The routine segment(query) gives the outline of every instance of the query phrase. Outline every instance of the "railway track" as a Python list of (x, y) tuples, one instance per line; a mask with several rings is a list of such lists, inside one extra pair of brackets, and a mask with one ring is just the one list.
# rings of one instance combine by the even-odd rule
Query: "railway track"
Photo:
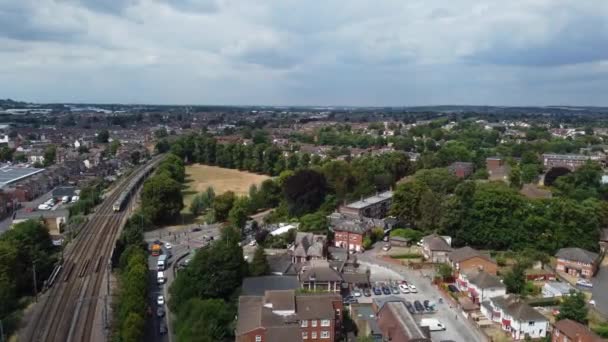
[[(105, 278), (110, 275), (107, 269), (109, 264), (112, 251), (123, 221), (128, 214), (126, 209), (115, 213), (112, 207), (125, 186), (143, 170), (143, 165), (120, 182), (109, 196), (97, 207), (96, 212), (92, 214), (74, 242), (75, 246), (68, 255), (64, 256), (63, 269), (56, 279), (55, 283), (41, 299), (31, 318), (20, 337), (19, 341), (37, 341), (78, 342), (93, 341), (95, 328), (103, 331), (103, 327), (93, 327), (98, 305), (103, 303), (104, 298), (99, 295)], [(161, 157), (157, 157), (150, 162), (157, 163)]]

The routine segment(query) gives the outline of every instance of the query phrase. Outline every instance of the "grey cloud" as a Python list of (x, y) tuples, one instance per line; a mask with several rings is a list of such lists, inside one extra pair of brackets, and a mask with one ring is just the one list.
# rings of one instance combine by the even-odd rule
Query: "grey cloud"
[(76, 40), (81, 35), (82, 31), (76, 29), (49, 25), (45, 25), (45, 23), (36, 19), (33, 15), (31, 9), (26, 6), (5, 4), (0, 4), (0, 36), (15, 40), (26, 41), (45, 41), (68, 42)]
[(220, 9), (219, 4), (217, 0), (162, 0), (163, 2), (177, 10), (185, 12), (215, 13)]
[(98, 12), (115, 15), (119, 15), (123, 13), (125, 9), (126, 9), (139, 3), (140, 0), (60, 0), (62, 1), (72, 3), (79, 4), (94, 12)]

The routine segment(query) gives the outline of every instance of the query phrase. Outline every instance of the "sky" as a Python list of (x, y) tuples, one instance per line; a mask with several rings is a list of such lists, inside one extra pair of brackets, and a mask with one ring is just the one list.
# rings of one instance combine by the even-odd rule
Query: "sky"
[(0, 0), (0, 97), (37, 102), (140, 103), (152, 104), (409, 106), (451, 104), (492, 105), (581, 105), (608, 106), (608, 0), (259, 0)]

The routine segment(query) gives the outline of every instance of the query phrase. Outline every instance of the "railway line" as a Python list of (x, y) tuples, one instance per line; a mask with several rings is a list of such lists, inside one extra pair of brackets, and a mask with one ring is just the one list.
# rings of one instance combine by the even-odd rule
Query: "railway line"
[[(53, 284), (34, 309), (26, 327), (22, 331), (20, 340), (27, 341), (45, 341), (78, 342), (93, 341), (95, 336), (95, 328), (103, 332), (103, 328), (94, 326), (98, 305), (107, 299), (100, 295), (101, 288), (109, 273), (105, 268), (109, 267), (110, 258), (123, 221), (128, 214), (126, 210), (118, 211), (114, 210), (114, 205), (122, 196), (123, 208), (130, 198), (123, 198), (125, 191), (130, 190), (134, 194), (143, 180), (142, 173), (150, 174), (151, 167), (156, 165), (163, 158), (159, 155), (147, 164), (137, 169), (124, 179), (120, 181), (112, 192), (96, 209), (74, 242), (75, 246), (64, 258), (64, 262), (61, 270), (56, 276)], [(141, 180), (134, 184), (135, 179)], [(129, 189), (130, 185), (135, 188)]]

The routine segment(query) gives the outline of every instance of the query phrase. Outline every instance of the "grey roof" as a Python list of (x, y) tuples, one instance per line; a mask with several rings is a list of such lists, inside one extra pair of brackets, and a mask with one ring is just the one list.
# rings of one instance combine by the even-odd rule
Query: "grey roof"
[(341, 303), (342, 299), (340, 295), (336, 294), (303, 294), (296, 296), (297, 317), (302, 320), (315, 319), (331, 319), (335, 318), (335, 310), (333, 304), (334, 300)]
[(277, 276), (274, 275), (270, 276), (250, 277), (243, 279), (242, 290), (242, 294), (246, 296), (253, 295), (259, 296), (264, 295), (265, 292), (271, 290), (293, 290), (299, 288), (299, 282), (296, 276)]
[(60, 187), (56, 187), (52, 192), (52, 196), (56, 198), (66, 196), (70, 196), (70, 197), (74, 195), (77, 188), (73, 186), (62, 186)]
[(328, 216), (329, 221), (331, 228), (335, 231), (346, 231), (355, 233), (359, 234), (363, 234), (375, 227), (381, 227), (383, 228), (387, 225), (385, 220), (381, 219), (368, 218), (362, 217), (355, 217), (348, 215), (343, 214), (335, 212)]
[(272, 327), (267, 328), (265, 336), (267, 341), (301, 341), (302, 335), (301, 337), (301, 332), (300, 327), (296, 324), (290, 324), (288, 325)]
[(316, 281), (320, 282), (331, 281), (341, 281), (342, 278), (339, 272), (330, 267), (328, 262), (324, 260), (312, 260), (309, 267), (308, 267), (301, 273), (300, 278), (301, 281)]
[(5, 167), (0, 167), (0, 187), (3, 187), (8, 184), (13, 183), (20, 180), (32, 176), (45, 170), (40, 168), (20, 167), (16, 167), (9, 166)]
[(294, 255), (298, 257), (323, 257), (327, 238), (322, 235), (316, 235), (312, 233), (302, 232), (296, 232)]
[(504, 288), (505, 286), (498, 277), (494, 276), (483, 271), (475, 271), (466, 273), (469, 283), (473, 284), (482, 289), (497, 288)]
[(468, 246), (466, 246), (461, 248), (453, 250), (449, 255), (449, 259), (454, 262), (461, 262), (470, 259), (474, 257), (479, 257), (493, 263), (497, 263), (489, 257), (490, 256), (475, 249)]
[(380, 310), (389, 310), (392, 314), (393, 318), (397, 321), (399, 327), (411, 340), (420, 339), (424, 339), (429, 338), (416, 322), (408, 310), (403, 302), (389, 302)]
[(242, 334), (248, 332), (257, 328), (261, 326), (261, 320), (263, 305), (263, 297), (259, 296), (239, 296), (238, 317), (236, 327), (237, 334)]
[(452, 249), (449, 245), (445, 240), (445, 239), (438, 235), (434, 234), (422, 238), (422, 242), (424, 246), (425, 245), (432, 251), (449, 251)]
[(342, 276), (344, 282), (351, 284), (369, 284), (369, 278), (367, 274), (365, 273), (343, 273)]
[(386, 304), (392, 302), (401, 302), (405, 303), (405, 299), (401, 297), (393, 296), (395, 295), (389, 295), (391, 296), (381, 297), (374, 297), (373, 299), (373, 303), (375, 304), (378, 309), (378, 311)]
[(494, 297), (490, 299), (493, 304), (501, 309), (515, 319), (519, 321), (540, 321), (547, 320), (543, 315), (526, 303), (518, 296), (514, 295), (505, 295), (507, 296)]
[(289, 275), (296, 275), (299, 269), (298, 265), (292, 263), (292, 259), (290, 255), (286, 254), (280, 254), (276, 255), (267, 255), (267, 260), (270, 267), (270, 271), (272, 274)]
[(273, 310), (290, 311), (295, 311), (295, 290), (274, 290), (272, 291), (266, 291), (264, 295), (264, 305), (271, 304)]
[(357, 201), (347, 204), (346, 207), (350, 208), (359, 209), (364, 208), (371, 205), (379, 203), (386, 200), (390, 200), (393, 196), (393, 192), (389, 190), (378, 194), (376, 195), (365, 198), (359, 201)]
[(17, 220), (38, 219), (42, 217), (43, 218), (58, 218), (62, 217), (67, 218), (69, 217), (69, 210), (65, 209), (49, 210), (44, 211), (40, 210), (28, 211), (22, 209), (16, 212), (14, 219)]
[(596, 253), (588, 251), (584, 249), (578, 248), (563, 248), (559, 250), (556, 254), (556, 258), (570, 260), (584, 263), (591, 264), (598, 260), (599, 255)]

